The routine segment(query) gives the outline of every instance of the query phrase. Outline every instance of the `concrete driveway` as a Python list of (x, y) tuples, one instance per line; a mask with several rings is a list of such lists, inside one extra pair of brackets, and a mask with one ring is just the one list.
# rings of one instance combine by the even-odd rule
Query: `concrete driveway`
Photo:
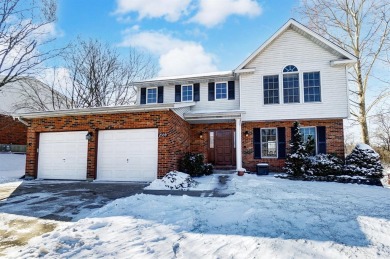
[(2, 188), (0, 198), (0, 213), (4, 213), (59, 221), (71, 221), (83, 218), (83, 214), (87, 213), (92, 209), (99, 208), (116, 199), (129, 196), (140, 193), (147, 184), (143, 183), (120, 183), (80, 182), (58, 181), (25, 181), (18, 185), (7, 184), (5, 188)]
[(140, 193), (147, 184), (143, 183), (114, 183), (54, 181), (24, 181), (22, 182), (14, 182), (2, 184), (0, 190), (0, 257), (6, 256), (2, 252), (9, 247), (15, 247), (25, 245), (30, 239), (52, 231), (58, 225), (58, 221), (75, 221), (86, 217), (91, 210), (99, 208), (116, 199), (133, 195)]

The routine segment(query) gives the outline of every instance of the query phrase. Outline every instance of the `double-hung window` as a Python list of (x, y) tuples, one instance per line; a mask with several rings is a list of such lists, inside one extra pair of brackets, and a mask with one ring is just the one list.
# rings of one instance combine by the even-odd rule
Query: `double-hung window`
[(320, 72), (309, 72), (307, 73), (303, 73), (304, 91), (304, 102), (320, 102), (321, 100)]
[(276, 158), (277, 156), (277, 129), (275, 128), (262, 128), (261, 131), (261, 156), (264, 157)]
[(157, 103), (157, 88), (148, 88), (147, 91), (147, 103), (150, 104)]
[(215, 83), (215, 99), (227, 99), (227, 83), (225, 82), (221, 82), (219, 83)]
[(283, 70), (283, 95), (284, 103), (299, 103), (300, 101), (299, 88), (299, 75), (297, 67), (296, 67), (292, 65), (287, 65)]
[(302, 127), (300, 128), (300, 132), (302, 135), (302, 139), (304, 143), (308, 143), (307, 142), (310, 136), (314, 141), (314, 145), (315, 149), (314, 148), (314, 152), (313, 156), (316, 152), (317, 141), (316, 138), (316, 128), (314, 127)]
[(193, 101), (193, 85), (183, 85), (182, 88), (182, 101), (184, 102), (189, 101), (187, 102)]
[(263, 79), (264, 99), (264, 104), (278, 104), (279, 102), (279, 76), (277, 75), (273, 75), (271, 76), (264, 76)]

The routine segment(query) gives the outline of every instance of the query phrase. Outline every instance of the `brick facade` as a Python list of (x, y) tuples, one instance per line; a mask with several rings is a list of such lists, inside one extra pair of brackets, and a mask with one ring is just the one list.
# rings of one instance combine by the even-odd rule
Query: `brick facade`
[[(256, 163), (268, 163), (271, 170), (276, 172), (281, 171), (285, 163), (285, 159), (270, 158), (256, 159), (254, 158), (253, 139), (253, 128), (269, 128), (286, 127), (286, 140), (287, 146), (291, 139), (291, 128), (294, 121), (271, 121), (269, 122), (242, 122), (242, 143), (243, 165), (244, 168), (250, 171), (256, 171)], [(333, 153), (341, 157), (344, 157), (344, 147), (343, 124), (343, 119), (336, 119), (332, 120), (306, 120), (300, 121), (301, 127), (318, 126), (326, 126), (326, 143), (327, 153)], [(210, 153), (208, 148), (209, 142), (209, 132), (217, 130), (228, 129), (235, 130), (235, 123), (220, 123), (216, 124), (197, 124), (191, 125), (191, 152), (202, 153), (204, 154), (206, 162), (210, 162)], [(200, 132), (203, 132), (203, 139), (199, 138)], [(247, 130), (248, 136), (244, 135)]]
[(18, 121), (15, 121), (11, 116), (1, 115), (0, 116), (0, 144), (26, 145), (27, 139), (27, 126)]
[[(158, 128), (159, 133), (158, 144), (158, 177), (160, 178), (171, 170), (177, 170), (179, 166), (179, 161), (185, 153), (190, 151), (204, 154), (206, 162), (213, 162), (214, 156), (209, 147), (209, 132), (217, 130), (230, 130), (235, 131), (235, 123), (194, 124), (190, 125), (172, 111), (154, 111), (147, 112), (69, 116), (50, 118), (33, 119), (27, 133), (27, 153), (26, 174), (33, 177), (37, 176), (37, 150), (39, 142), (39, 133), (48, 132), (79, 131), (85, 131), (94, 132), (93, 137), (88, 143), (87, 178), (96, 179), (97, 149), (97, 142), (100, 130)], [(242, 122), (242, 143), (243, 167), (250, 171), (255, 171), (256, 164), (262, 162), (269, 163), (271, 171), (281, 171), (284, 165), (285, 159), (270, 158), (254, 159), (253, 148), (253, 128), (286, 127), (286, 144), (291, 140), (291, 129), (293, 121), (276, 121), (272, 122)], [(311, 126), (326, 126), (326, 142), (327, 153), (333, 153), (343, 157), (344, 149), (343, 122), (341, 118), (332, 120), (308, 120), (300, 121), (302, 127)], [(233, 163), (235, 165), (235, 151), (232, 149)]]
[(86, 131), (93, 132), (94, 137), (88, 143), (87, 177), (96, 179), (97, 140), (99, 130), (129, 129), (158, 128), (159, 133), (158, 144), (158, 177), (162, 177), (169, 171), (178, 169), (179, 160), (185, 152), (189, 152), (190, 148), (189, 124), (182, 119), (172, 111), (157, 111), (153, 112), (124, 113), (112, 114), (87, 115), (79, 116), (68, 116), (51, 118), (31, 119), (31, 125), (28, 129), (27, 139), (28, 141), (27, 149), (26, 174), (33, 177), (37, 176), (37, 151), (39, 140), (39, 133), (48, 132), (79, 131)]

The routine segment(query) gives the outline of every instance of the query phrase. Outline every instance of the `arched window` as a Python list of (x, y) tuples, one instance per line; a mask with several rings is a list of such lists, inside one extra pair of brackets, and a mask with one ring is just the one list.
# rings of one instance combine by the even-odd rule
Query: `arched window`
[(283, 70), (283, 73), (296, 72), (298, 72), (298, 70), (296, 66), (292, 65), (290, 65), (286, 66)]
[(297, 67), (293, 65), (287, 65), (283, 70), (283, 97), (284, 103), (298, 103), (300, 102), (299, 89), (299, 75)]

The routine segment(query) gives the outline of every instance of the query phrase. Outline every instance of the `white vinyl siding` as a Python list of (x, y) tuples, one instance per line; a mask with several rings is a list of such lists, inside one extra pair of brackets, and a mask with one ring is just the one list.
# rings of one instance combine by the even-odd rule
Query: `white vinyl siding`
[[(243, 121), (276, 120), (292, 119), (331, 118), (347, 118), (349, 113), (348, 106), (348, 91), (345, 67), (330, 67), (330, 61), (341, 58), (329, 52), (304, 36), (290, 29), (280, 36), (252, 61), (245, 68), (255, 68), (255, 73), (248, 73), (240, 74), (241, 102), (241, 110), (246, 111)], [(292, 103), (286, 104), (264, 105), (263, 86), (263, 76), (279, 74), (280, 91), (282, 91), (282, 85), (283, 69), (288, 65), (295, 65), (299, 70), (299, 77), (300, 87), (299, 91), (300, 99), (300, 103)], [(319, 71), (321, 76), (321, 102), (310, 102), (304, 103), (303, 98), (303, 73)], [(283, 100), (283, 93), (281, 93), (281, 100)]]

